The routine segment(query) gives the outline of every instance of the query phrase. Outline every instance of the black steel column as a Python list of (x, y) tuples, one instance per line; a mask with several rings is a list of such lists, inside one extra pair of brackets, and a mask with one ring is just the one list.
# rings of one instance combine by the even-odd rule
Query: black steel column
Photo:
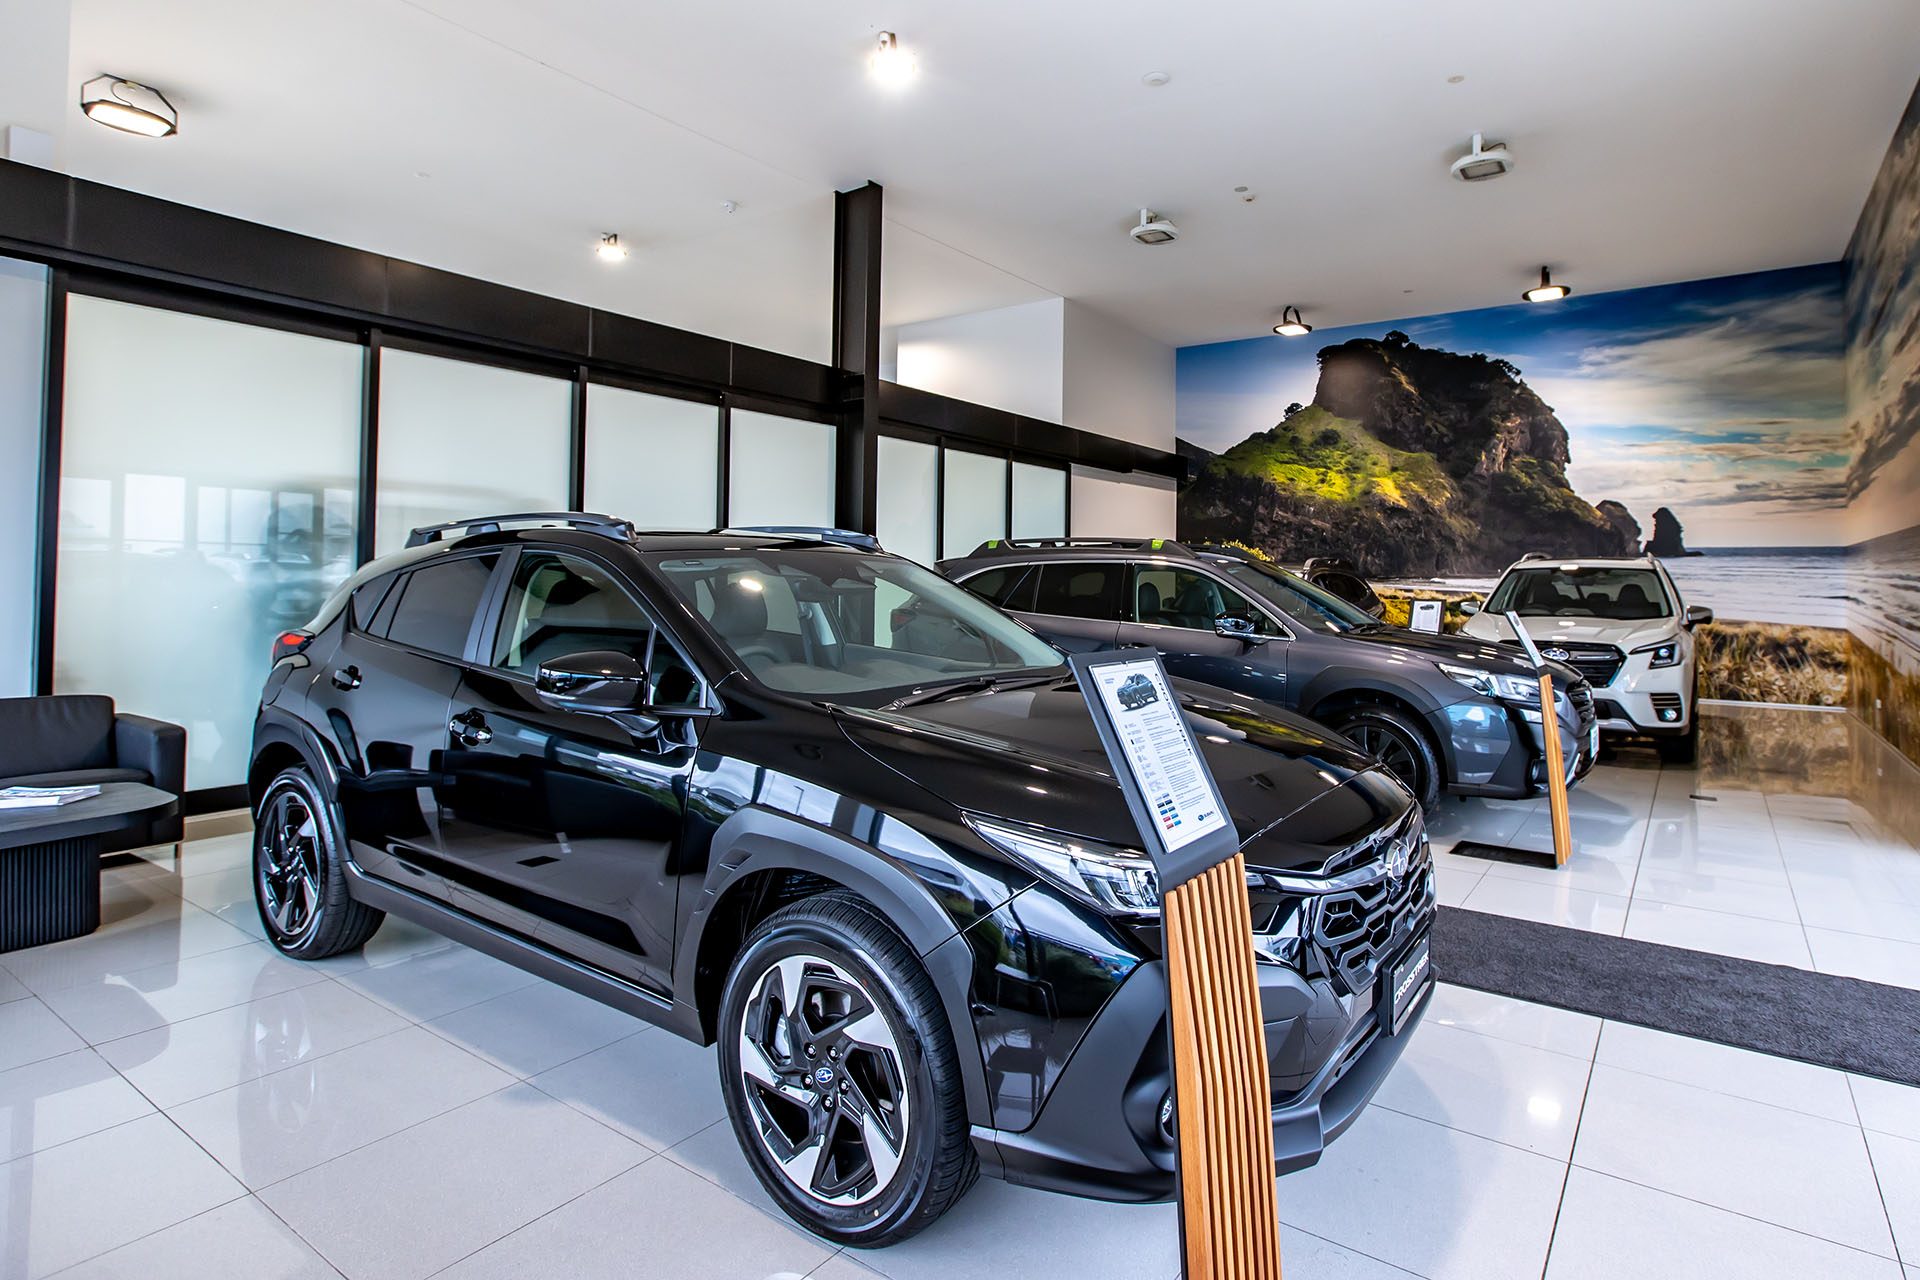
[(877, 532), (877, 486), (879, 423), (879, 369), (883, 191), (879, 185), (869, 182), (854, 190), (835, 193), (834, 317), (833, 364), (849, 376), (839, 426), (836, 473), (835, 522), (842, 527), (868, 533)]

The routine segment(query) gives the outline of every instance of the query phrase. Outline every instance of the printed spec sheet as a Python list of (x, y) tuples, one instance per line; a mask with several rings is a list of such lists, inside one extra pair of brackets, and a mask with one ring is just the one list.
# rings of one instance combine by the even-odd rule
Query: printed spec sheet
[(1157, 662), (1147, 659), (1136, 662), (1105, 663), (1095, 668), (1095, 683), (1137, 784), (1153, 817), (1168, 853), (1226, 825), (1228, 820), (1199, 762), (1195, 748)]

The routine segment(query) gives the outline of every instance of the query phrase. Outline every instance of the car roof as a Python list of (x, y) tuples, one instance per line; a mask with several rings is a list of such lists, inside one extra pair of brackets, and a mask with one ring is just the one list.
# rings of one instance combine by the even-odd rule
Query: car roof
[(1657, 568), (1657, 558), (1651, 556), (1629, 557), (1556, 557), (1535, 555), (1515, 562), (1509, 566), (1509, 571), (1525, 567), (1555, 567), (1563, 565), (1573, 565), (1581, 567), (1626, 567)]

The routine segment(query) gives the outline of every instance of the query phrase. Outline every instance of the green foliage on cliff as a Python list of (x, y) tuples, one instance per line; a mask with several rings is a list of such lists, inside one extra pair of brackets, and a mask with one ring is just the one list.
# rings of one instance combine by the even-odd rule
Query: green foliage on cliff
[(1392, 505), (1405, 507), (1413, 496), (1443, 501), (1454, 487), (1430, 455), (1393, 448), (1372, 436), (1359, 424), (1313, 404), (1271, 430), (1250, 437), (1220, 456), (1220, 464), (1233, 473), (1268, 481), (1325, 499), (1350, 502), (1374, 496)]

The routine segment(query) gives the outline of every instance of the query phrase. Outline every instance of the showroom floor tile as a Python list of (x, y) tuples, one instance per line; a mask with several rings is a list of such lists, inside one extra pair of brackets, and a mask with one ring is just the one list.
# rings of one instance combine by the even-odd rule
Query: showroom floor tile
[[(188, 844), (180, 862), (108, 870), (109, 925), (86, 940), (0, 955), (0, 1193), (0, 1277), (323, 1277), (627, 1276), (930, 1280), (1026, 1275), (1172, 1278), (1179, 1268), (1173, 1209), (1073, 1200), (983, 1180), (943, 1221), (894, 1250), (846, 1253), (792, 1228), (753, 1178), (724, 1114), (712, 1049), (699, 1048), (403, 922), (390, 921), (362, 953), (311, 966), (286, 963), (257, 941), (242, 836)], [(1278, 1183), (1288, 1280), (1559, 1280), (1646, 1275), (1836, 1276), (1920, 1280), (1920, 1090), (1443, 984), (1401, 1064), (1368, 1110), (1317, 1166)], [(1445, 855), (1438, 861), (1442, 900), (1707, 950), (1777, 946), (1800, 964), (1920, 984), (1902, 911), (1920, 906), (1920, 855), (1887, 846), (1843, 806), (1714, 787), (1690, 770), (1602, 765), (1576, 793), (1575, 818), (1607, 829), (1568, 878)], [(1451, 804), (1435, 817), (1435, 841), (1535, 839), (1543, 805)], [(1847, 896), (1871, 889), (1889, 910), (1845, 913)]]

